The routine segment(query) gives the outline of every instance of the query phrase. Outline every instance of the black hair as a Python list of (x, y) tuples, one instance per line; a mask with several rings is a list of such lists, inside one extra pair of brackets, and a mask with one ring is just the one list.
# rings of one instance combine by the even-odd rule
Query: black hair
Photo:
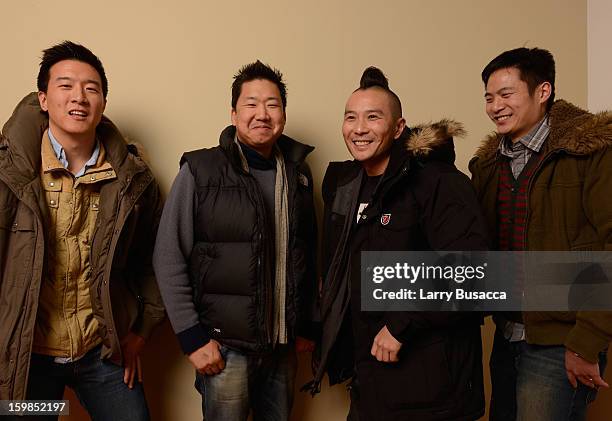
[(275, 84), (278, 88), (280, 93), (283, 109), (285, 109), (287, 104), (287, 91), (285, 83), (282, 79), (283, 75), (279, 70), (263, 63), (258, 60), (256, 62), (250, 63), (240, 68), (238, 72), (234, 77), (231, 89), (232, 93), (231, 103), (232, 109), (235, 110), (238, 99), (240, 96), (243, 83), (254, 80), (267, 80)]
[(389, 94), (392, 100), (398, 118), (402, 116), (402, 106), (399, 98), (389, 87), (388, 79), (380, 69), (374, 66), (370, 66), (364, 70), (360, 80), (360, 84), (358, 90), (364, 90), (372, 88), (380, 88)]
[(519, 70), (521, 80), (527, 84), (530, 95), (533, 95), (537, 87), (544, 82), (549, 82), (551, 86), (551, 94), (547, 102), (547, 111), (550, 110), (555, 98), (555, 62), (553, 56), (548, 50), (537, 48), (528, 49), (524, 47), (503, 52), (490, 62), (483, 70), (481, 75), (485, 88), (492, 73), (500, 69), (515, 68)]
[(46, 92), (50, 76), (50, 70), (53, 65), (61, 61), (68, 60), (74, 60), (83, 62), (89, 64), (96, 70), (99, 75), (101, 80), (103, 97), (106, 99), (108, 92), (108, 83), (103, 66), (98, 57), (85, 47), (79, 44), (66, 40), (43, 51), (43, 55), (41, 59), (39, 72), (37, 79), (37, 86), (39, 91)]

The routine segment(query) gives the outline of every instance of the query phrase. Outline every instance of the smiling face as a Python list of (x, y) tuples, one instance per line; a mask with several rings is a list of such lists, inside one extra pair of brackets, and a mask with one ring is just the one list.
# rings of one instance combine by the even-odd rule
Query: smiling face
[(486, 102), (486, 113), (495, 124), (499, 134), (508, 136), (512, 141), (516, 141), (527, 133), (543, 118), (546, 112), (546, 104), (551, 92), (551, 83), (545, 82), (537, 86), (534, 92), (530, 94), (527, 83), (520, 78), (520, 70), (516, 68), (504, 68), (493, 72), (490, 76), (486, 86), (485, 98)]
[(355, 91), (349, 98), (346, 105), (342, 129), (344, 140), (349, 151), (356, 161), (361, 162), (368, 175), (371, 176), (383, 174), (389, 161), (390, 154), (389, 150), (394, 140), (400, 137), (405, 125), (405, 121), (401, 116), (397, 116), (393, 111), (390, 95), (382, 89), (375, 88)]
[(266, 158), (270, 157), (274, 144), (283, 133), (285, 122), (285, 114), (279, 89), (273, 82), (263, 79), (256, 79), (242, 84), (240, 96), (238, 98), (235, 109), (231, 112), (232, 123), (236, 128), (237, 135), (239, 140), (254, 149)]
[(74, 60), (62, 60), (51, 66), (49, 73), (49, 80), (46, 92), (39, 91), (38, 96), (41, 108), (49, 113), (49, 125), (55, 137), (60, 141), (92, 141), (95, 137), (95, 130), (101, 119), (107, 101), (103, 98), (101, 78), (97, 71), (89, 64)]

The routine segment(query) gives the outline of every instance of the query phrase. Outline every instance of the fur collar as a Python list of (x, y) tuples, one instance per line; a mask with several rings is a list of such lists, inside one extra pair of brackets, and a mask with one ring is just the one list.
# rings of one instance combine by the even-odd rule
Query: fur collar
[[(603, 112), (592, 114), (563, 100), (556, 100), (552, 107), (549, 114), (551, 130), (548, 138), (544, 144), (543, 151), (563, 150), (569, 153), (577, 155), (589, 155), (612, 145), (612, 112)], [(495, 132), (487, 136), (477, 150), (475, 156), (477, 158), (489, 159), (496, 155), (501, 136)]]
[(438, 122), (420, 125), (413, 128), (412, 132), (408, 138), (406, 144), (406, 148), (411, 155), (420, 158), (426, 158), (435, 150), (446, 146), (453, 141), (453, 137), (464, 137), (466, 132), (462, 124), (453, 120), (447, 119), (443, 119)]

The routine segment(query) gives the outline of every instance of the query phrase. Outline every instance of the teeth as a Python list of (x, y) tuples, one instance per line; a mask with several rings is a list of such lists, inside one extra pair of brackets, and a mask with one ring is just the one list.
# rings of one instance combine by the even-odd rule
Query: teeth
[(86, 116), (86, 113), (82, 111), (78, 111), (74, 110), (76, 111), (70, 111), (69, 114), (71, 115)]
[(512, 116), (508, 115), (504, 115), (504, 116), (495, 117), (496, 122), (497, 121), (501, 121), (509, 119)]
[(356, 140), (352, 142), (354, 143), (354, 144), (358, 146), (363, 146), (367, 145), (371, 143), (370, 141), (358, 141)]

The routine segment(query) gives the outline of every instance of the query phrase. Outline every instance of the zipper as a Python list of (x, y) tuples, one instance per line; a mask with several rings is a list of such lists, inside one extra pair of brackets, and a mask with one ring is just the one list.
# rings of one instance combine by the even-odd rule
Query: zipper
[[(263, 315), (264, 317), (263, 330), (258, 333), (261, 350), (265, 350), (272, 342), (273, 304), (271, 297), (272, 285), (271, 286), (272, 279), (267, 279), (262, 262), (262, 253), (264, 258), (270, 251), (263, 241), (263, 235), (261, 231), (258, 234), (258, 245), (259, 247), (257, 259), (257, 273), (258, 279), (263, 282), (258, 282), (258, 289), (263, 287), (263, 294), (261, 294), (263, 301)], [(254, 176), (240, 168), (241, 172), (248, 177), (253, 188), (248, 190), (255, 191), (256, 207), (257, 213), (262, 215), (262, 225), (263, 229), (268, 228), (268, 216), (266, 211), (262, 192)]]

